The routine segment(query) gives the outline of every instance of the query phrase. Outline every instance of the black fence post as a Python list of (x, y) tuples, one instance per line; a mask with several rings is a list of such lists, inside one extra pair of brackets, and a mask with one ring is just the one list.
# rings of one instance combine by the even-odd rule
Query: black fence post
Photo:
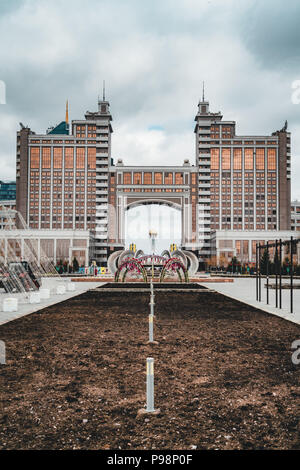
[(281, 310), (282, 306), (282, 241), (280, 238), (279, 245), (279, 282), (279, 307)]
[(291, 251), (290, 254), (290, 293), (290, 310), (292, 314), (293, 312), (293, 237), (291, 237), (290, 246)]
[(260, 264), (261, 266), (260, 257), (260, 244), (259, 242), (258, 251), (258, 301), (261, 302), (261, 279)]
[(258, 301), (258, 245), (256, 242), (256, 301)]
[(267, 240), (267, 254), (266, 273), (266, 279), (267, 285), (266, 283), (267, 291), (267, 304), (269, 304), (269, 243)]
[(274, 269), (275, 267), (275, 273), (276, 277), (275, 284), (276, 288), (275, 299), (276, 308), (278, 308), (278, 263), (278, 243), (276, 239), (275, 246), (275, 263)]

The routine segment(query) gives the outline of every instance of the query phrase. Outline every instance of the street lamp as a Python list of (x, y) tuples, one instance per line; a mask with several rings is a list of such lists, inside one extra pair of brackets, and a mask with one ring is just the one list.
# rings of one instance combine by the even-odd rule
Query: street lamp
[[(149, 236), (151, 240), (151, 248), (152, 254), (153, 256), (155, 253), (155, 240), (158, 234), (157, 233), (155, 230), (150, 229), (149, 232)], [(154, 257), (152, 256), (152, 280), (154, 277)]]
[(155, 239), (156, 239), (158, 234), (157, 233), (155, 230), (150, 229), (149, 232), (149, 237), (151, 240), (151, 250), (154, 255), (155, 252)]

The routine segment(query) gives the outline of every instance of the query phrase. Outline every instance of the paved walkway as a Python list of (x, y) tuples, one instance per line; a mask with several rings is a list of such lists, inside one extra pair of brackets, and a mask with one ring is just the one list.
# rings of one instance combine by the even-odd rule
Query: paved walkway
[[(265, 287), (266, 279), (261, 279), (262, 302), (256, 302), (256, 282), (255, 278), (246, 278), (244, 279), (234, 278), (234, 282), (221, 284), (217, 283), (200, 283), (203, 285), (234, 299), (255, 307), (264, 311), (281, 317), (295, 323), (300, 324), (300, 289), (294, 290), (293, 300), (294, 306), (294, 313), (290, 314), (290, 289), (282, 290), (282, 309), (276, 308), (275, 305), (275, 289), (269, 289), (269, 306), (266, 302), (266, 295), (267, 291)], [(283, 280), (283, 284), (288, 283), (288, 280)], [(299, 280), (294, 282), (299, 284)], [(273, 278), (270, 282), (274, 283)]]
[[(7, 294), (0, 288), (0, 325), (30, 314), (50, 306), (64, 301), (81, 294), (89, 290), (100, 286), (106, 283), (101, 282), (74, 282), (75, 287), (75, 291), (71, 291), (61, 295), (56, 294), (56, 287), (58, 283), (63, 284), (70, 281), (54, 279), (44, 279), (42, 287), (51, 289), (51, 295), (49, 299), (43, 300), (38, 304), (29, 304), (27, 299), (25, 299), (24, 294)], [(5, 297), (14, 297), (18, 298), (18, 312), (2, 312), (2, 302)]]

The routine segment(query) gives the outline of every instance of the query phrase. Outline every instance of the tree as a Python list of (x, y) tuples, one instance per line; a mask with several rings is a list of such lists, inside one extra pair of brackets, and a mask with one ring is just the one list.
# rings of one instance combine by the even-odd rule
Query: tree
[(240, 263), (237, 258), (238, 257), (234, 256), (231, 261), (227, 268), (227, 272), (230, 272), (235, 273), (239, 271)]
[(279, 257), (278, 248), (275, 252), (274, 256), (273, 263), (271, 263), (270, 270), (272, 274), (278, 274), (280, 269), (280, 261)]
[(56, 268), (59, 273), (59, 274), (63, 274), (64, 270), (63, 269), (63, 261), (64, 260), (60, 259), (57, 264), (57, 268)]
[(270, 275), (270, 262), (269, 253), (267, 249), (265, 249), (262, 256), (260, 260), (260, 270), (261, 274), (266, 275), (268, 272)]
[(64, 260), (63, 265), (63, 269), (65, 273), (68, 272), (68, 261), (66, 260)]
[(74, 272), (78, 272), (79, 268), (79, 264), (76, 257), (74, 257), (73, 262), (73, 270)]
[(205, 261), (208, 268), (216, 267), (216, 256), (212, 256), (211, 258), (207, 258)]
[(219, 266), (223, 269), (225, 265), (226, 261), (226, 259), (224, 255), (220, 255), (219, 260)]
[(284, 274), (289, 274), (290, 272), (290, 259), (289, 257), (285, 257), (283, 264), (283, 270)]

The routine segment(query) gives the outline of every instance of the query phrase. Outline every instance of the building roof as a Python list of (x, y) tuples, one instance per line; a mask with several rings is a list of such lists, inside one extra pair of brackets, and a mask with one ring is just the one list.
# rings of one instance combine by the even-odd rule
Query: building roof
[(47, 134), (64, 135), (68, 135), (69, 133), (69, 125), (66, 121), (62, 121), (61, 123), (57, 125), (54, 129), (53, 129)]

